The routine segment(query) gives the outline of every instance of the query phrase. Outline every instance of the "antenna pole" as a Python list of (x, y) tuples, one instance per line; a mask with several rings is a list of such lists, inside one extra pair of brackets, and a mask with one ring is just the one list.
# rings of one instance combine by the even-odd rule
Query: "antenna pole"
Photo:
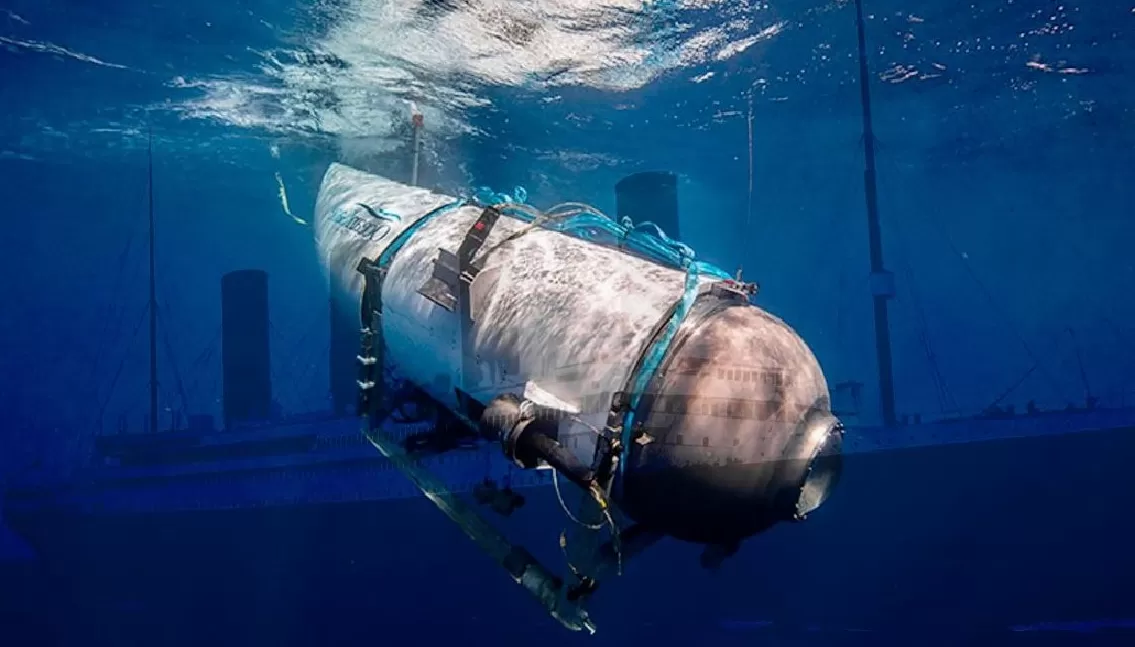
[(158, 376), (157, 353), (157, 317), (155, 240), (155, 222), (154, 217), (152, 131), (152, 126), (148, 132), (148, 220), (149, 264), (149, 355), (150, 365), (149, 420), (151, 433), (158, 432)]
[(413, 138), (412, 143), (413, 148), (412, 157), (411, 185), (418, 186), (419, 176), (419, 161), (421, 149), (421, 132), (424, 126), (424, 119), (423, 115), (415, 110), (412, 115)]
[[(754, 137), (753, 126), (753, 87), (750, 87), (748, 96), (747, 131), (748, 153), (748, 188), (744, 236), (747, 243), (752, 239), (752, 228), (751, 223), (753, 208), (754, 170), (754, 150), (753, 141)], [(738, 266), (736, 278), (739, 283), (742, 279), (743, 261)]]
[(863, 128), (863, 137), (865, 164), (864, 178), (869, 237), (874, 318), (882, 420), (885, 426), (890, 427), (896, 425), (894, 384), (888, 308), (888, 300), (894, 296), (894, 277), (884, 269), (880, 222), (878, 214), (874, 134), (871, 109), (870, 80), (867, 57), (864, 18), (861, 0), (855, 0)]

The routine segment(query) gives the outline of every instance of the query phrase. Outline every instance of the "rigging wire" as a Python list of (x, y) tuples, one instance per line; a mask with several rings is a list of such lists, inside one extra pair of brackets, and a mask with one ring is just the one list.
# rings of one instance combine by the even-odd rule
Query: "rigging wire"
[(929, 373), (936, 392), (940, 413), (955, 413), (958, 409), (956, 401), (941, 371), (929, 331), (929, 325), (920, 296), (915, 273), (905, 250), (909, 245), (909, 239), (896, 218), (895, 232), (897, 238), (908, 243), (898, 245), (898, 257), (904, 273), (912, 312), (914, 317), (917, 336), (928, 364)]
[(753, 96), (752, 88), (751, 87), (748, 96), (747, 132), (748, 136), (748, 187), (747, 204), (745, 226), (745, 240), (747, 244), (751, 239), (752, 232), (751, 225), (754, 197), (754, 119)]
[[(1135, 345), (1132, 345), (1125, 341), (1125, 335), (1110, 317), (1104, 316), (1102, 320), (1111, 333), (1120, 348), (1135, 348)], [(1121, 383), (1116, 392), (1122, 395), (1125, 385), (1131, 384), (1132, 380), (1132, 375), (1135, 370), (1135, 366), (1128, 360), (1127, 369), (1121, 369)]]
[[(118, 267), (111, 292), (113, 297), (104, 305), (103, 327), (97, 339), (119, 339), (126, 314), (126, 309), (121, 307), (114, 308), (121, 300), (120, 295), (125, 288), (126, 266), (138, 229), (135, 227), (130, 230), (125, 244), (119, 256)], [(106, 408), (112, 398), (123, 368), (129, 356), (131, 347), (137, 338), (138, 331), (136, 328), (130, 339), (122, 350), (122, 356), (105, 397), (100, 399), (96, 389), (95, 399), (100, 401), (98, 414), (92, 423), (97, 430), (101, 430)], [(95, 383), (97, 374), (103, 358), (103, 351), (112, 345), (100, 343), (88, 375), (88, 383)], [(152, 145), (148, 140), (148, 166), (147, 185), (149, 193), (149, 206), (152, 212), (152, 152), (149, 152)], [(143, 317), (150, 312), (150, 304), (143, 311)], [(111, 323), (113, 311), (116, 315)], [(114, 331), (112, 336), (110, 332), (112, 327)], [(152, 133), (149, 136), (152, 141)]]
[[(125, 318), (126, 308), (116, 307), (123, 301), (122, 293), (125, 288), (128, 264), (132, 247), (139, 228), (135, 226), (129, 230), (125, 244), (119, 254), (116, 271), (111, 290), (111, 299), (105, 303), (100, 317), (103, 325), (96, 339), (100, 341), (88, 373), (86, 383), (96, 385), (94, 395), (96, 402), (100, 401), (97, 376), (106, 354), (113, 345), (102, 340), (119, 340)], [(97, 428), (101, 428), (102, 414), (101, 413), (90, 423)], [(123, 356), (129, 354), (129, 347), (122, 350)], [(108, 401), (113, 395), (113, 386), (107, 396)], [(138, 274), (136, 269), (130, 276)], [(138, 259), (138, 264), (142, 264), (142, 259)]]
[(152, 124), (147, 123), (148, 189), (148, 221), (149, 279), (148, 283), (149, 293), (148, 306), (149, 320), (149, 372), (150, 392), (149, 407), (150, 433), (158, 432), (158, 410), (159, 406), (158, 393), (160, 386), (158, 375), (157, 352), (157, 329), (158, 307), (156, 292), (156, 244), (154, 210), (153, 155), (153, 141)]
[(214, 396), (213, 400), (219, 403), (221, 399), (218, 395), (221, 391), (220, 381), (221, 377), (220, 372), (216, 372), (218, 373), (214, 373), (212, 384), (210, 389), (210, 393)]
[[(126, 351), (123, 355), (113, 376), (107, 393), (100, 405), (97, 420), (100, 427), (107, 407), (112, 397), (117, 384), (130, 353)], [(148, 307), (142, 309), (141, 313), (131, 335), (131, 344), (136, 340), (142, 325), (149, 311)]]
[(1034, 363), (1031, 367), (1024, 372), (1020, 377), (1000, 394), (987, 406), (986, 410), (993, 410), (1007, 397), (1013, 393), (1016, 389), (1022, 385), (1029, 376), (1037, 370), (1038, 365)]
[[(188, 374), (194, 374), (201, 370), (209, 360), (213, 359), (221, 333), (219, 325), (213, 337), (189, 366), (187, 370)], [(189, 385), (189, 389), (188, 393), (191, 398), (196, 399), (201, 390), (201, 380), (199, 377), (194, 379)], [(209, 396), (201, 399), (212, 400)]]
[[(103, 306), (101, 315), (102, 327), (96, 339), (101, 341), (109, 338), (113, 319), (114, 331), (113, 335), (116, 339), (121, 332), (122, 323), (124, 316), (124, 309), (116, 306), (121, 303), (120, 294), (124, 288), (124, 282), (128, 260), (138, 228), (134, 227), (130, 230), (125, 243), (119, 254), (114, 278), (111, 291), (111, 298)], [(99, 343), (88, 374), (87, 383), (93, 384), (97, 375), (99, 367), (103, 360), (103, 354), (109, 344)], [(112, 318), (112, 314), (117, 315)]]
[[(1108, 277), (1114, 279), (1116, 275), (1106, 264), (1106, 260), (1099, 254), (1081, 244), (1082, 241), (1075, 237), (1065, 237), (1062, 241), (1077, 258), (1081, 267), (1099, 272)], [(1131, 342), (1124, 338), (1129, 336), (1122, 332), (1110, 316), (1100, 313), (1099, 320), (1110, 333), (1117, 346), (1121, 349), (1132, 348)], [(1132, 384), (1134, 365), (1128, 360), (1125, 369), (1117, 362), (1115, 368), (1119, 369), (1118, 382), (1113, 393), (1122, 399), (1125, 388)], [(1108, 310), (1114, 313), (1109, 304), (1092, 303), (1090, 307), (1100, 310)], [(1125, 286), (1106, 287), (1105, 291), (1122, 292)], [(1124, 407), (1127, 400), (1122, 400)]]
[[(898, 260), (906, 279), (907, 291), (919, 343), (926, 358), (931, 381), (934, 386), (940, 412), (944, 414), (956, 413), (959, 408), (956, 400), (941, 370), (931, 335), (915, 273), (907, 250), (914, 246), (901, 218), (893, 218), (887, 222), (894, 224), (892, 230), (895, 235)], [(899, 174), (898, 167), (893, 158), (884, 155), (880, 155), (893, 172)], [(877, 141), (876, 146), (877, 153), (886, 153), (887, 149)]]
[[(848, 268), (851, 263), (852, 246), (843, 243), (850, 237), (850, 224), (844, 214), (836, 209), (832, 209), (827, 229), (830, 238), (828, 249), (842, 250), (843, 253), (839, 261), (836, 290), (835, 316), (833, 342), (838, 345), (846, 341), (849, 316), (850, 302), (856, 299), (854, 293), (849, 289)], [(862, 281), (863, 287), (869, 288), (869, 274)], [(835, 254), (827, 253), (826, 258), (833, 258)]]
[[(270, 363), (270, 378), (273, 384), (278, 384), (283, 383), (287, 385), (290, 392), (289, 396), (294, 401), (297, 395), (295, 391), (296, 387), (292, 380), (284, 380), (280, 374), (282, 370), (278, 363)], [(271, 318), (268, 318), (269, 336), (278, 338), (282, 337), (282, 333), (276, 328)], [(279, 395), (285, 395), (283, 392)]]
[[(1039, 367), (1049, 386), (1057, 396), (1062, 395), (1054, 378), (1041, 364), (1037, 356), (1012, 319), (1001, 307), (986, 284), (980, 278), (962, 253), (957, 248), (952, 239), (931, 214), (928, 219), (933, 228), (940, 236), (963, 266), (970, 278), (982, 292), (994, 312), (1000, 316), (1034, 364), (1033, 370)], [(859, 59), (861, 71), (864, 114), (864, 145), (868, 151), (874, 147), (875, 139), (870, 128), (871, 123), (869, 109), (867, 62), (865, 52), (865, 42), (862, 1), (856, 0), (855, 7), (857, 14), (857, 25), (859, 44)], [(867, 156), (869, 166), (873, 163), (874, 157), (869, 151)], [(869, 168), (867, 172), (871, 173), (873, 169)]]
[[(1114, 281), (1118, 276), (1107, 263), (1107, 259), (1089, 246), (1085, 246), (1080, 238), (1066, 236), (1060, 242), (1067, 247), (1069, 252), (1077, 257), (1077, 262), (1081, 268), (1097, 272)], [(1114, 302), (1109, 303), (1093, 303), (1087, 306), (1099, 311), (1099, 320), (1110, 332), (1115, 342), (1120, 349), (1133, 348), (1128, 334), (1121, 332), (1111, 317), (1101, 311), (1115, 312), (1111, 307)], [(1119, 383), (1115, 385), (1115, 394), (1122, 398), (1125, 388), (1131, 386), (1134, 378), (1133, 372), (1134, 366), (1128, 357), (1125, 369), (1118, 361), (1115, 367), (1120, 370), (1117, 376)], [(1102, 287), (1106, 291), (1123, 294), (1125, 285)], [(1077, 293), (1082, 297), (1084, 293)], [(1127, 400), (1123, 400), (1124, 406)]]
[[(121, 349), (121, 362), (125, 362), (136, 339), (136, 332), (123, 346), (122, 342), (123, 328), (126, 318), (127, 307), (114, 307), (122, 302), (121, 293), (125, 288), (125, 274), (133, 276), (138, 274), (137, 266), (134, 272), (127, 272), (125, 268), (129, 257), (125, 248), (120, 256), (120, 271), (123, 277), (120, 290), (116, 289), (113, 298), (105, 304), (104, 325), (97, 339), (101, 341), (87, 378), (87, 383), (95, 385), (95, 401), (101, 401), (98, 376), (101, 365), (113, 348)], [(103, 414), (101, 412), (93, 418), (91, 425), (97, 429), (101, 428)], [(117, 378), (114, 379), (106, 395), (107, 402), (112, 398)], [(138, 229), (133, 229), (127, 243), (127, 247), (132, 246), (132, 240)], [(140, 256), (135, 264), (139, 267), (143, 264), (144, 260)]]
[[(309, 379), (313, 380), (312, 373), (317, 362), (312, 360), (308, 354), (302, 352), (311, 337), (319, 327), (323, 320), (322, 314), (312, 317), (311, 322), (292, 346), (292, 350), (285, 354), (289, 360), (284, 369), (274, 369), (272, 379), (277, 382), (281, 379), (277, 372), (282, 370), (289, 376), (293, 376), (286, 381), (291, 388), (291, 395), (297, 405), (306, 406), (303, 396), (314, 392), (314, 388), (304, 388), (312, 386)], [(268, 324), (272, 334), (282, 336), (269, 319)], [(328, 356), (331, 348), (327, 346), (327, 350), (322, 356)], [(308, 355), (308, 361), (304, 361), (304, 355)]]
[[(288, 356), (291, 360), (287, 371), (289, 375), (296, 375), (293, 379), (293, 389), (297, 389), (303, 394), (313, 393), (310, 383), (305, 383), (308, 379), (313, 379), (312, 374), (316, 362), (311, 360), (310, 355), (301, 367), (300, 363), (305, 354), (300, 351), (307, 346), (308, 340), (324, 321), (324, 316), (322, 313), (313, 317), (311, 322), (293, 346)], [(330, 346), (322, 357), (328, 357), (330, 352)], [(296, 370), (302, 368), (302, 373)]]
[(927, 361), (932, 381), (935, 387), (940, 412), (944, 414), (956, 412), (958, 407), (955, 399), (941, 370), (929, 331), (929, 326), (919, 293), (914, 273), (908, 261), (903, 260), (907, 281), (909, 294), (915, 317), (918, 337)]
[[(291, 360), (284, 369), (274, 362), (272, 370), (272, 378), (274, 383), (286, 383), (289, 387), (287, 393), (281, 393), (289, 398), (290, 402), (296, 403), (296, 406), (305, 406), (304, 396), (311, 390), (303, 390), (301, 382), (310, 376), (315, 365), (315, 361), (308, 361), (301, 374), (295, 369), (300, 368), (299, 363), (305, 354), (300, 352), (312, 334), (323, 321), (323, 314), (313, 317), (312, 322), (294, 344), (288, 356)], [(284, 336), (269, 319), (270, 333), (278, 338)], [(285, 371), (291, 378), (286, 380), (278, 373)]]
[(1083, 387), (1084, 387), (1086, 400), (1092, 399), (1092, 391), (1084, 364), (1081, 351), (1075, 330), (1070, 326), (1065, 329), (1072, 341), (1074, 350)]
[(1054, 394), (1060, 397), (1064, 397), (1054, 377), (1043, 365), (1038, 356), (1023, 335), (1013, 319), (1003, 308), (990, 289), (973, 268), (965, 256), (957, 247), (953, 240), (941, 225), (930, 210), (926, 210), (927, 220), (933, 229), (947, 246), (955, 258), (959, 261), (969, 277), (981, 292), (993, 312), (999, 317), (1039, 371)]
[(188, 400), (181, 373), (177, 365), (177, 361), (169, 335), (170, 323), (172, 320), (169, 311), (168, 301), (167, 304), (159, 305), (159, 313), (164, 319), (164, 323), (161, 327), (163, 342), (170, 365), (174, 374), (177, 395), (180, 400), (182, 410), (188, 417), (189, 411)]

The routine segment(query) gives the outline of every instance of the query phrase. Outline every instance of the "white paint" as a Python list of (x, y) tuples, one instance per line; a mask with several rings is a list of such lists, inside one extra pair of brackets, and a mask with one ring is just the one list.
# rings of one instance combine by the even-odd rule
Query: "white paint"
[[(612, 393), (622, 390), (633, 365), (654, 328), (684, 292), (686, 273), (554, 231), (536, 229), (494, 250), (473, 287), (479, 301), (471, 339), (480, 374), (469, 376), (469, 392), (483, 402), (532, 381), (548, 394), (583, 411), (581, 418), (591, 425), (603, 426)], [(403, 375), (444, 403), (456, 406), (453, 388), (461, 383), (458, 317), (417, 293), (431, 276), (439, 248), (454, 252), (482, 210), (469, 205), (437, 217), (417, 230), (394, 257), (383, 290), (383, 330), (388, 357)], [(336, 164), (326, 172), (317, 201), (315, 224), (321, 258), (329, 259), (331, 273), (357, 304), (364, 281), (355, 268), (362, 257), (374, 259), (410, 224), (453, 199)], [(369, 240), (335, 222), (335, 213), (357, 209), (358, 202), (402, 217), (383, 238)], [(498, 221), (483, 249), (489, 249), (526, 224), (505, 216)], [(592, 436), (586, 429), (577, 429), (579, 441), (573, 445), (581, 457), (591, 460)]]

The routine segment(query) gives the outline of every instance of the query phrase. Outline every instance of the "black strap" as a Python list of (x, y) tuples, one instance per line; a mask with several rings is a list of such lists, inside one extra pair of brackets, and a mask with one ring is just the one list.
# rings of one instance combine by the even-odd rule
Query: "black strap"
[[(367, 258), (361, 259), (356, 270), (364, 275), (364, 288), (361, 304), (361, 320), (358, 380), (359, 394), (358, 412), (377, 420), (382, 397), (378, 390), (382, 383), (384, 341), (382, 335), (382, 323), (383, 309), (382, 290), (389, 266), (393, 259), (393, 253), (383, 263)], [(466, 378), (475, 368), (475, 359), (468, 351), (472, 327), (470, 291), (471, 284), (481, 270), (480, 265), (473, 262), (501, 215), (501, 211), (487, 206), (467, 231), (457, 253), (456, 307), (460, 323), (460, 341), (462, 352), (462, 381), (458, 393), (459, 401), (467, 390)], [(435, 264), (434, 278), (438, 280), (439, 264)]]
[[(599, 482), (609, 491), (614, 481), (614, 473), (619, 461), (628, 460), (630, 448), (621, 446), (623, 426), (631, 405), (631, 391), (633, 384), (657, 338), (662, 334), (681, 305), (683, 299), (678, 299), (667, 309), (640, 350), (637, 358), (626, 378), (623, 390), (613, 394), (604, 434), (596, 448), (594, 469), (604, 480)], [(733, 282), (721, 281), (704, 286), (696, 296), (682, 323), (693, 322), (694, 326), (688, 326), (686, 330), (692, 330), (699, 323), (726, 309), (747, 304), (749, 292)], [(683, 334), (680, 328), (654, 376), (647, 385), (646, 390), (639, 402), (638, 411), (650, 409), (655, 398), (659, 379), (667, 373), (675, 355), (674, 350), (681, 347), (690, 332)], [(604, 451), (615, 454), (615, 461), (604, 455)]]
[(364, 277), (364, 288), (361, 304), (360, 350), (357, 360), (359, 364), (357, 385), (359, 389), (357, 412), (373, 421), (379, 420), (382, 395), (377, 388), (382, 384), (383, 356), (384, 348), (382, 334), (382, 286), (388, 270), (371, 259), (362, 258), (356, 268)]
[(471, 388), (469, 377), (476, 369), (476, 359), (472, 352), (471, 338), (473, 323), (471, 313), (471, 285), (483, 267), (473, 264), (475, 256), (483, 246), (494, 226), (502, 215), (495, 207), (486, 207), (475, 223), (469, 228), (458, 250), (459, 276), (457, 303), (460, 326), (459, 341), (462, 360), (460, 389), (467, 394)]

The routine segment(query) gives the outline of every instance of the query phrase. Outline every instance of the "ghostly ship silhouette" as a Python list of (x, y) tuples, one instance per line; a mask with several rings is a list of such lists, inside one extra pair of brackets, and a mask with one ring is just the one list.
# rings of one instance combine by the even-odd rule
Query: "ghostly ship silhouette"
[[(34, 547), (68, 626), (81, 633), (112, 626), (142, 609), (180, 627), (194, 626), (193, 617), (214, 618), (184, 637), (247, 629), (248, 618), (226, 611), (256, 599), (274, 613), (318, 616), (335, 607), (345, 618), (336, 631), (352, 632), (351, 610), (362, 623), (387, 621), (409, 633), (422, 622), (487, 613), (476, 598), (516, 599), (516, 611), (501, 612), (501, 631), (527, 608), (522, 598), (425, 503), (416, 490), (366, 440), (352, 411), (358, 390), (352, 375), (358, 327), (332, 302), (331, 386), (335, 410), (319, 416), (273, 419), (269, 361), (267, 275), (243, 270), (223, 278), (224, 429), (212, 430), (209, 418), (191, 417), (185, 430), (96, 437), (88, 463), (63, 480), (26, 481), (4, 493), (6, 523)], [(632, 594), (634, 577), (598, 594), (620, 598), (620, 613), (711, 618), (736, 603), (744, 609), (786, 609), (784, 599), (820, 591), (848, 603), (816, 606), (813, 620), (876, 622), (899, 608), (882, 590), (901, 590), (903, 614), (930, 623), (961, 617), (983, 624), (1003, 619), (1005, 625), (1056, 617), (1095, 617), (1099, 599), (1060, 593), (1132, 581), (1135, 565), (1129, 549), (1135, 533), (1116, 512), (1135, 504), (1126, 474), (1135, 451), (1135, 412), (1085, 406), (1052, 412), (998, 410), (975, 418), (874, 427), (848, 425), (843, 439), (844, 475), (836, 496), (807, 523), (762, 535), (724, 563), (723, 579), (751, 572), (770, 584), (724, 602), (724, 609), (697, 608), (686, 595), (701, 585), (675, 585), (667, 600)], [(524, 495), (526, 520), (510, 528), (520, 536), (546, 541), (565, 525), (548, 470), (516, 471), (499, 452), (457, 452), (422, 460), (455, 493), (472, 495), (488, 481)], [(635, 577), (669, 579), (684, 548), (678, 543), (633, 566)], [(707, 378), (738, 382), (766, 380), (759, 367), (718, 367)], [(1121, 596), (1104, 602), (1114, 618), (1135, 612)], [(935, 601), (939, 591), (969, 591), (944, 610)], [(727, 405), (702, 402), (703, 415), (732, 415)], [(401, 438), (426, 430), (422, 424), (404, 424), (391, 432)], [(558, 369), (560, 379), (570, 380), (580, 367)], [(303, 631), (288, 638), (305, 642)], [(682, 558), (696, 564), (695, 552)]]
[[(267, 276), (250, 270), (224, 280), (224, 429), (216, 430), (209, 418), (191, 417), (185, 430), (96, 437), (87, 463), (63, 478), (30, 474), (4, 493), (5, 521), (35, 548), (65, 642), (118, 645), (132, 628), (166, 632), (163, 644), (191, 644), (240, 636), (281, 644), (331, 644), (380, 638), (401, 642), (428, 635), (475, 630), (481, 639), (549, 638), (547, 619), (525, 620), (523, 597), (365, 440), (354, 412), (359, 324), (332, 300), (331, 411), (319, 416), (273, 418), (267, 347)], [(698, 552), (672, 541), (634, 565), (634, 574), (596, 593), (615, 603), (608, 626), (616, 636), (674, 637), (676, 626), (711, 626), (724, 617), (775, 617), (802, 625), (882, 626), (900, 616), (910, 627), (1007, 627), (1067, 618), (1132, 617), (1135, 599), (1121, 593), (1135, 577), (1135, 531), (1122, 512), (1135, 507), (1128, 471), (1135, 452), (1135, 410), (1098, 408), (1092, 400), (1062, 411), (995, 409), (976, 417), (933, 422), (895, 416), (886, 305), (893, 291), (879, 248), (871, 250), (883, 425), (847, 425), (843, 439), (843, 476), (837, 494), (807, 523), (768, 532), (728, 559), (714, 577), (697, 577)], [(525, 522), (503, 521), (519, 538), (547, 540), (565, 525), (549, 470), (515, 471), (499, 452), (454, 452), (422, 460), (454, 493), (474, 496), (487, 479), (524, 495)], [(632, 193), (664, 230), (679, 238), (673, 176), (654, 174), (630, 179), (620, 187), (620, 214), (639, 218)], [(864, 92), (869, 229), (876, 230), (872, 141)], [(730, 381), (761, 380), (762, 367), (736, 366), (706, 377)], [(404, 439), (427, 428), (406, 424), (392, 433)], [(856, 384), (836, 387), (836, 395), (856, 395)], [(731, 414), (706, 402), (706, 416)], [(835, 412), (853, 420), (855, 407)], [(154, 406), (149, 431), (159, 427)]]

